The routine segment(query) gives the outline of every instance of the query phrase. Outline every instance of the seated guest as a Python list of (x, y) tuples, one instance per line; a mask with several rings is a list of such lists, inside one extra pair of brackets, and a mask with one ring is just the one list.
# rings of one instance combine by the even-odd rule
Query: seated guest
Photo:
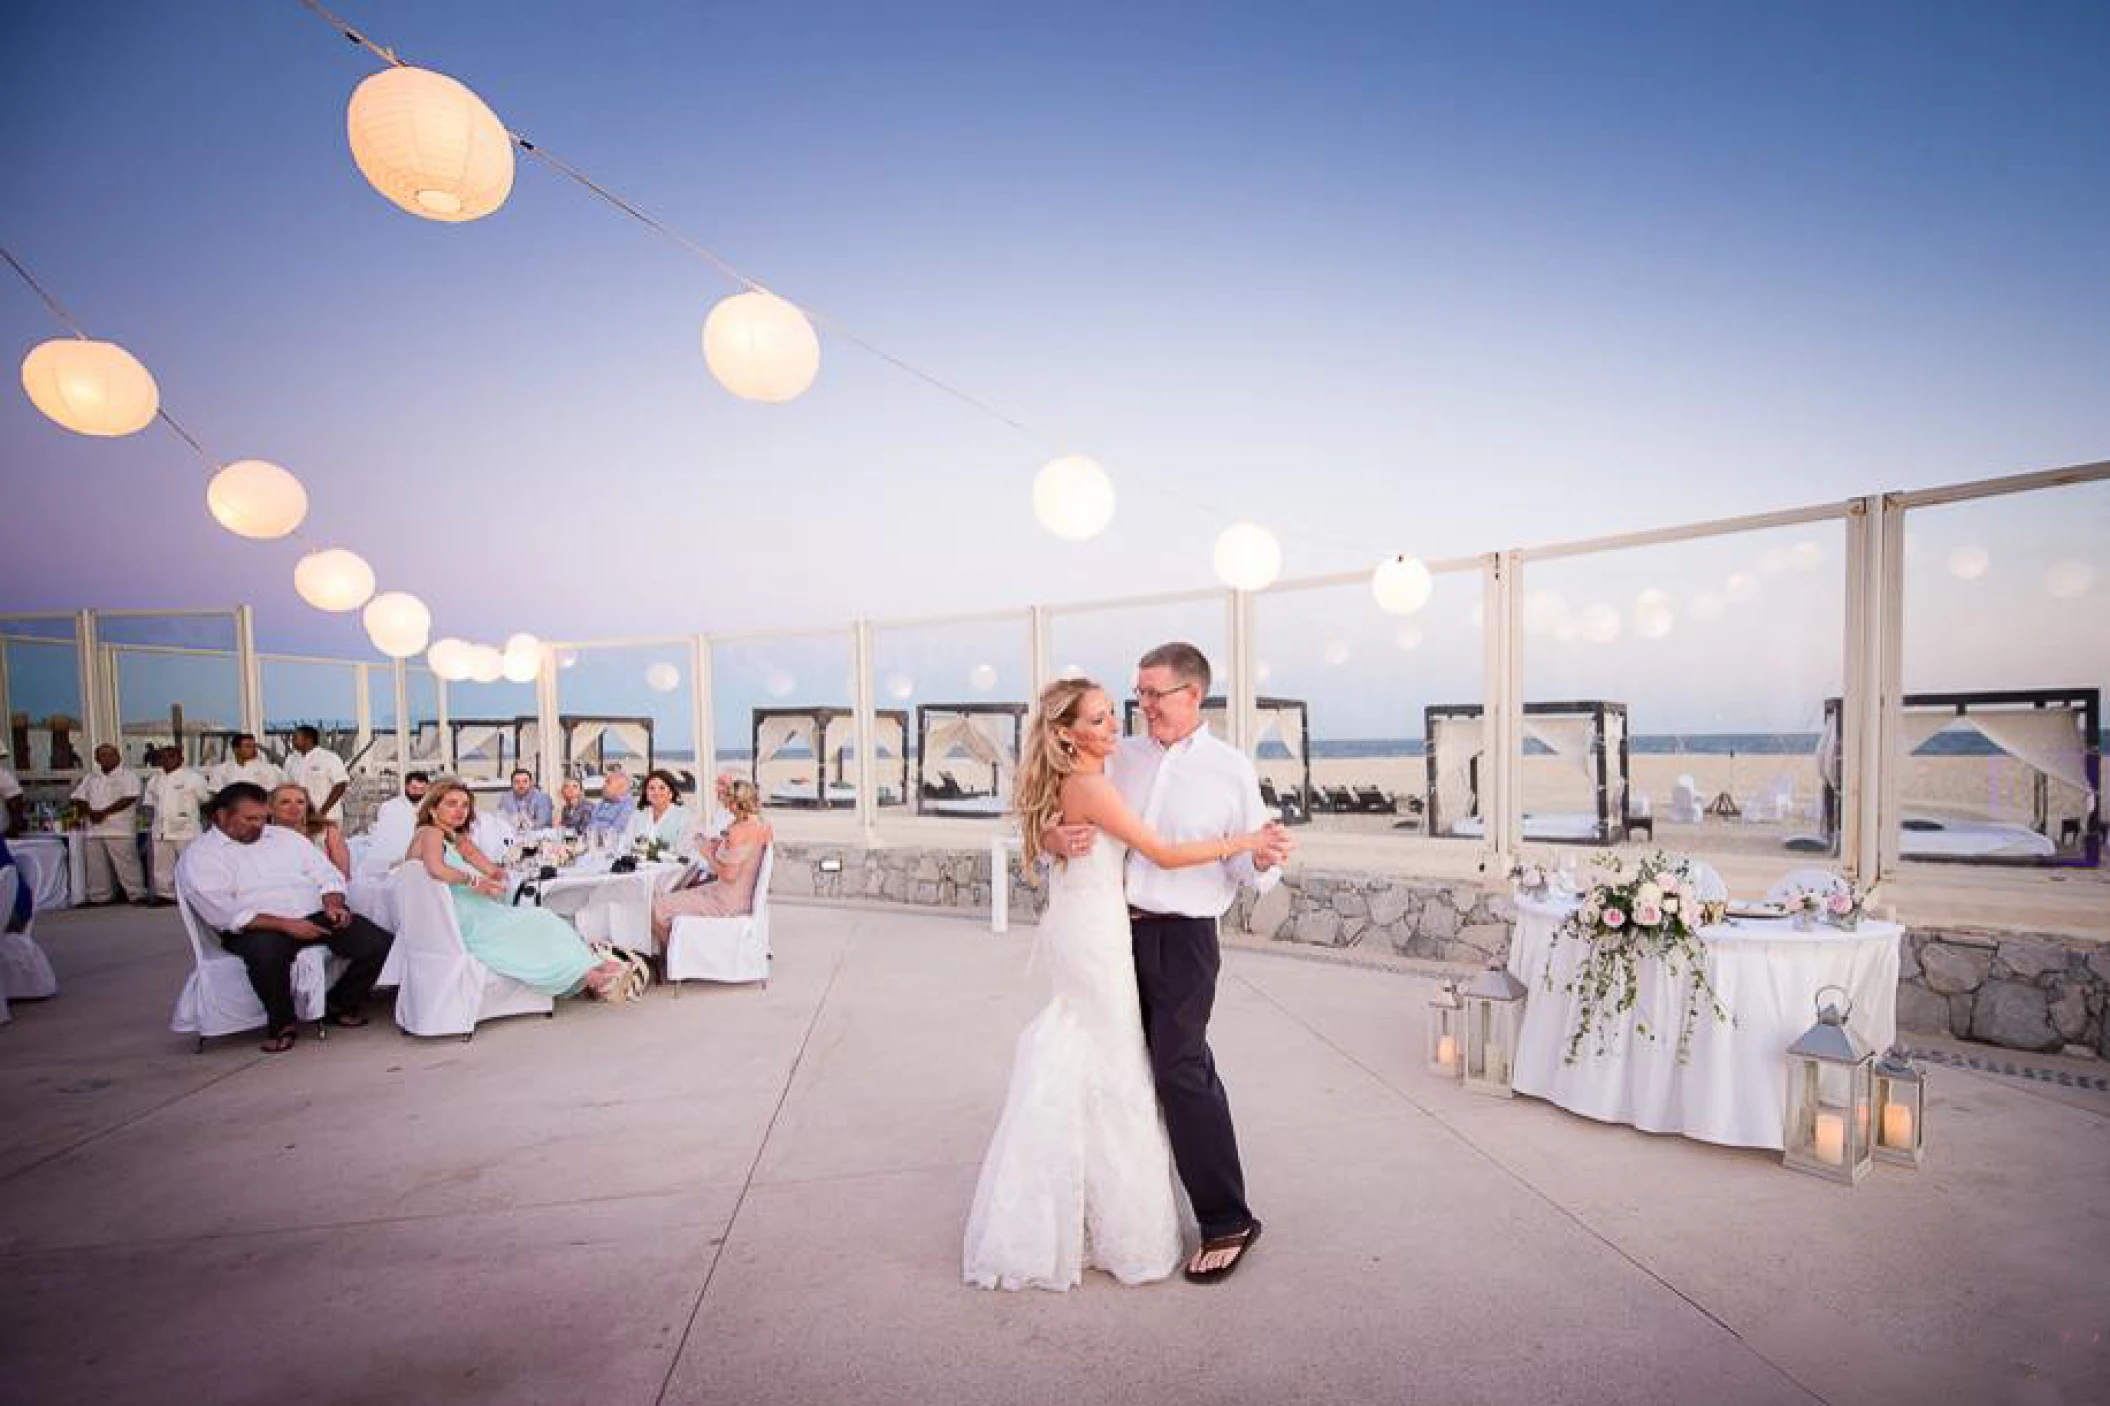
[(333, 822), (317, 819), (312, 810), (309, 794), (301, 783), (290, 781), (269, 792), (270, 823), (293, 831), (311, 842), (346, 879), (351, 877), (351, 857), (340, 828)]
[(633, 968), (618, 959), (599, 960), (568, 922), (545, 909), (507, 904), (505, 876), (470, 836), (475, 798), (462, 783), (446, 778), (435, 785), (419, 808), (418, 825), (406, 857), (421, 864), (433, 879), (449, 887), (465, 947), (485, 965), (545, 995), (567, 996), (586, 988), (604, 1000), (622, 999), (632, 991)]
[(416, 808), (430, 786), (429, 774), (420, 769), (405, 773), (400, 795), (391, 798), (380, 806), (366, 841), (367, 847), (358, 866), (363, 874), (385, 873), (403, 858), (416, 825)]
[(288, 757), (285, 768), (287, 780), (302, 784), (309, 793), (312, 813), (319, 819), (335, 821), (339, 816), (338, 806), (348, 788), (349, 776), (345, 763), (337, 754), (320, 746), (320, 732), (313, 725), (300, 725), (294, 730), (292, 755)]
[(235, 737), (232, 759), (214, 768), (207, 776), (216, 793), (237, 782), (247, 782), (267, 792), (288, 779), (280, 768), (263, 757), (255, 734), (244, 732)]
[(347, 908), (344, 879), (312, 843), (291, 830), (270, 825), (266, 793), (250, 783), (237, 782), (215, 795), (213, 827), (186, 850), (178, 865), (179, 881), (199, 917), (220, 933), (224, 947), (242, 960), (266, 1013), (271, 1038), (261, 1047), (272, 1054), (292, 1048), (298, 1029), (291, 975), (295, 958), (307, 944), (321, 942), (349, 964), (325, 997), (329, 1020), (342, 1027), (366, 1025), (360, 1010), (385, 964), (392, 936)]
[(585, 800), (582, 783), (576, 778), (567, 777), (560, 786), (557, 823), (565, 830), (581, 835), (590, 827), (594, 806)]
[(620, 837), (627, 833), (630, 820), (635, 810), (635, 799), (629, 795), (630, 785), (628, 776), (619, 770), (612, 770), (604, 775), (601, 796), (594, 806), (587, 828), (591, 832), (604, 832)]
[(677, 782), (671, 773), (660, 768), (649, 772), (643, 787), (644, 805), (633, 813), (627, 829), (628, 838), (635, 842), (657, 842), (671, 849), (687, 847), (693, 827), (692, 814), (679, 803)]
[(24, 791), (16, 774), (4, 763), (9, 751), (5, 738), (0, 736), (0, 807), (0, 836), (22, 833), (27, 827), (27, 804)]
[(759, 794), (751, 781), (735, 780), (728, 790), (728, 803), (735, 819), (724, 835), (705, 843), (705, 856), (715, 870), (718, 881), (655, 897), (652, 910), (652, 930), (663, 951), (676, 916), (737, 916), (751, 913), (761, 860), (773, 840), (772, 828), (759, 818)]
[(517, 768), (511, 773), (509, 793), (499, 801), (498, 809), (519, 833), (552, 828), (553, 810), (551, 799), (536, 786), (533, 774), (525, 768)]
[(714, 839), (722, 835), (734, 820), (729, 803), (730, 790), (741, 778), (738, 772), (729, 770), (719, 773), (714, 782), (714, 807), (700, 825), (699, 832), (704, 839)]

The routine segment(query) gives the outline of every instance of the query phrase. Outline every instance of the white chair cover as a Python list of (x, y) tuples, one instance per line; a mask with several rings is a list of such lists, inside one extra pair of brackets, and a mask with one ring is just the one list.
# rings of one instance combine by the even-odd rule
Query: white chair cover
[(1783, 903), (1804, 891), (1827, 895), (1848, 889), (1847, 881), (1837, 873), (1819, 868), (1810, 867), (1793, 870), (1776, 882), (1768, 892), (1768, 901), (1775, 904)]
[(394, 871), (394, 898), (399, 927), (383, 980), (392, 977), (399, 987), (394, 1018), (406, 1033), (423, 1036), (448, 1035), (470, 1036), (480, 1021), (515, 1014), (551, 1014), (554, 1000), (490, 969), (472, 955), (463, 943), (451, 896), (416, 863), (405, 862)]
[[(180, 995), (170, 1022), (171, 1032), (196, 1035), (200, 1040), (264, 1027), (269, 1020), (240, 958), (224, 950), (219, 940), (194, 913), (180, 873), (177, 879), (177, 906), (193, 952), (194, 968)], [(296, 1012), (301, 1020), (319, 1021), (325, 1013), (332, 953), (319, 941), (300, 952), (293, 965), (292, 982)]]
[(1704, 818), (1703, 807), (1691, 774), (1682, 774), (1677, 779), (1667, 815), (1672, 822), (1687, 824), (1701, 824)]
[[(7, 1000), (43, 999), (56, 995), (58, 988), (56, 977), (48, 959), (29, 930), (21, 932), (0, 934), (0, 1011)], [(11, 912), (21, 878), (14, 865), (0, 867), (0, 922)], [(34, 915), (29, 926), (34, 926)]]
[(1716, 868), (1704, 860), (1688, 858), (1685, 862), (1694, 886), (1701, 899), (1708, 901), (1727, 901), (1729, 897), (1728, 887)]
[(769, 973), (768, 892), (773, 870), (774, 845), (764, 850), (755, 887), (752, 913), (729, 917), (684, 916), (675, 918), (668, 943), (665, 962), (666, 980), (676, 983), (690, 979), (735, 983), (760, 981), (766, 989)]

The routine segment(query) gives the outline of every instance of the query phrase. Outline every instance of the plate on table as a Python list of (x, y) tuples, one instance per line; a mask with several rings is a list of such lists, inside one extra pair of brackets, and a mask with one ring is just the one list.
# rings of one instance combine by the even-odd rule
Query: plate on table
[(1758, 920), (1784, 918), (1787, 914), (1785, 908), (1779, 904), (1760, 902), (1730, 903), (1727, 908), (1727, 916), (1733, 919)]

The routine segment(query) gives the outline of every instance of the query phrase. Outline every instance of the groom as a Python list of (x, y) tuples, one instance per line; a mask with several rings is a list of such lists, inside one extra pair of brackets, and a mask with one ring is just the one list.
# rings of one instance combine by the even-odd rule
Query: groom
[[(1265, 892), (1275, 884), (1294, 843), (1260, 798), (1253, 765), (1242, 753), (1209, 734), (1200, 717), (1212, 678), (1207, 658), (1192, 644), (1173, 642), (1155, 648), (1140, 659), (1134, 692), (1148, 725), (1147, 736), (1126, 738), (1107, 764), (1109, 778), (1145, 824), (1170, 841), (1197, 840), (1268, 827), (1270, 837), (1257, 851), (1220, 864), (1166, 872), (1132, 851), (1127, 860), (1126, 884), (1144, 1029), (1174, 1158), (1200, 1225), (1202, 1244), (1186, 1265), (1188, 1280), (1211, 1283), (1232, 1273), (1263, 1229), (1246, 1204), (1243, 1176), (1225, 1088), (1217, 1075), (1206, 1037), (1220, 963), (1217, 923), (1245, 882)], [(1091, 849), (1093, 826), (1053, 826), (1042, 839), (1045, 852), (1079, 858)]]

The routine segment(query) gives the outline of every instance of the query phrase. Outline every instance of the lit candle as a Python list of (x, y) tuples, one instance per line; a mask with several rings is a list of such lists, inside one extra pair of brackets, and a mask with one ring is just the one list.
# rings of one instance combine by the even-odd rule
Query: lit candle
[(1856, 1119), (1858, 1135), (1857, 1146), (1866, 1148), (1869, 1143), (1871, 1104), (1859, 1103), (1856, 1107)]
[(1455, 1068), (1457, 1057), (1457, 1048), (1455, 1038), (1446, 1034), (1439, 1039), (1437, 1055), (1439, 1064), (1446, 1068)]
[(1814, 1132), (1814, 1152), (1819, 1161), (1835, 1166), (1845, 1165), (1845, 1121), (1842, 1115), (1835, 1113), (1819, 1113), (1816, 1118)]
[(1913, 1115), (1910, 1105), (1895, 1102), (1885, 1104), (1882, 1121), (1882, 1142), (1887, 1146), (1908, 1151), (1913, 1146)]

